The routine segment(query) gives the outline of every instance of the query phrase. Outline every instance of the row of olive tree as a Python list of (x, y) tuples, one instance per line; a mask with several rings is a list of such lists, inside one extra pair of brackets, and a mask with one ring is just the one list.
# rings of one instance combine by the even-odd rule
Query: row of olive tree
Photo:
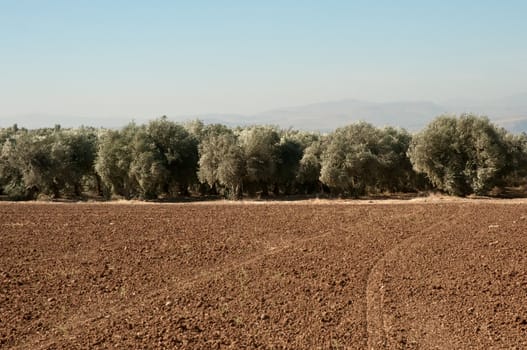
[(407, 192), (433, 188), (456, 195), (484, 194), (496, 186), (504, 186), (527, 176), (527, 136), (510, 134), (490, 123), (488, 119), (471, 115), (438, 117), (422, 131), (414, 135), (392, 127), (378, 128), (363, 122), (352, 124), (325, 135), (267, 126), (232, 128), (217, 124), (205, 125), (198, 121), (183, 125), (163, 117), (144, 125), (131, 124), (119, 130), (96, 129), (92, 128), (64, 129), (59, 127), (34, 130), (20, 129), (16, 127), (0, 129), (0, 191), (13, 198), (34, 198), (40, 194), (56, 197), (78, 197), (83, 193), (89, 192), (109, 198), (113, 196), (146, 199), (169, 198), (194, 194), (219, 194), (233, 198), (287, 194), (311, 194), (325, 192), (333, 194), (354, 196), (382, 192)]
[(229, 129), (219, 125), (212, 125), (204, 128), (199, 148), (200, 155), (198, 176), (200, 181), (207, 184), (216, 190), (220, 190), (232, 197), (239, 198), (245, 191), (252, 197), (259, 191), (261, 196), (268, 196), (271, 190), (276, 196), (281, 193), (288, 194), (302, 191), (304, 186), (312, 179), (306, 177), (301, 166), (305, 149), (321, 138), (320, 134), (302, 132), (290, 130), (280, 130), (276, 127), (262, 126), (256, 126), (245, 128)]

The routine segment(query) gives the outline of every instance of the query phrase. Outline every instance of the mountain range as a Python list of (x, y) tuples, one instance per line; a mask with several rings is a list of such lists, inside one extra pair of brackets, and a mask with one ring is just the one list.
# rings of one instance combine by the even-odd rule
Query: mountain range
[(486, 116), (495, 123), (514, 133), (527, 132), (527, 94), (520, 94), (498, 99), (490, 99), (485, 101), (469, 100), (452, 100), (441, 103), (425, 101), (370, 102), (352, 99), (343, 100), (276, 109), (252, 115), (231, 115), (211, 114), (194, 116), (208, 123), (222, 123), (230, 126), (260, 124), (271, 124), (286, 128), (291, 127), (297, 129), (327, 132), (357, 121), (366, 121), (379, 127), (388, 126), (394, 126), (404, 128), (412, 132), (420, 130), (436, 117), (442, 114), (450, 114), (473, 113)]
[[(452, 100), (440, 103), (425, 101), (372, 102), (350, 99), (275, 109), (251, 115), (229, 114), (216, 113), (174, 117), (169, 115), (170, 120), (183, 121), (199, 119), (207, 123), (220, 123), (230, 126), (239, 126), (259, 124), (268, 124), (277, 125), (283, 128), (291, 127), (296, 129), (327, 132), (354, 122), (365, 121), (380, 127), (389, 125), (404, 128), (412, 132), (420, 130), (438, 115), (445, 114), (459, 114), (467, 112), (488, 116), (495, 123), (514, 133), (527, 132), (527, 93), (498, 99), (480, 100)], [(17, 123), (21, 126), (35, 128), (60, 124), (65, 127), (72, 127), (84, 125), (115, 128), (123, 126), (133, 119), (117, 118), (64, 118), (45, 116), (27, 116), (23, 118), (1, 118), (0, 123), (0, 128)], [(135, 122), (142, 123), (153, 118), (134, 118)]]
[(459, 100), (440, 103), (425, 101), (368, 102), (352, 99), (312, 104), (301, 106), (272, 110), (244, 118), (237, 116), (223, 119), (230, 124), (236, 123), (249, 124), (275, 124), (285, 128), (292, 127), (298, 129), (328, 131), (358, 121), (366, 121), (379, 127), (386, 126), (397, 126), (413, 132), (421, 129), (437, 116), (443, 114), (450, 114), (473, 113), (487, 116), (496, 124), (503, 127), (512, 132), (527, 132), (527, 94), (486, 101), (465, 101)]

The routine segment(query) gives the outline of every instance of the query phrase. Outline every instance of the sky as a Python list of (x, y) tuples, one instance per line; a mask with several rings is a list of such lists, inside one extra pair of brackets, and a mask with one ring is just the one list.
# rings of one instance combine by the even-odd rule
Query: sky
[(194, 0), (190, 1), (76, 0), (0, 0), (0, 118), (59, 116), (63, 118), (89, 117), (102, 119), (194, 115), (213, 113), (251, 114), (281, 107), (344, 99), (376, 101), (423, 100), (436, 102), (462, 98), (481, 99), (494, 98), (527, 92), (527, 1), (492, 1), (478, 0), (438, 1), (268, 0), (264, 1)]

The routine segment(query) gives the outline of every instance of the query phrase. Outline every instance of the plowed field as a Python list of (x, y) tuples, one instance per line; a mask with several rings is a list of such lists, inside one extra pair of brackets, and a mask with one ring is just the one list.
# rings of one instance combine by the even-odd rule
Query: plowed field
[(527, 349), (527, 203), (476, 201), (421, 203), (333, 203), (315, 204), (311, 202), (258, 204), (46, 204), (0, 203), (0, 348), (29, 349), (157, 348), (206, 349), (232, 348), (357, 349), (486, 349)]

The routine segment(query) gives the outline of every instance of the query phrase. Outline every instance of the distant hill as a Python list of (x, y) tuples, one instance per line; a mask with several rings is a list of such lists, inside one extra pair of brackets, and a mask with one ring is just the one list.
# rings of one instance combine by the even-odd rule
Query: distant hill
[[(527, 132), (527, 94), (521, 94), (498, 99), (481, 101), (469, 100), (457, 100), (447, 101), (440, 104), (426, 101), (369, 102), (351, 99), (275, 109), (252, 115), (222, 114), (216, 113), (174, 117), (169, 115), (170, 119), (178, 121), (186, 121), (196, 119), (200, 119), (207, 123), (220, 123), (232, 127), (259, 124), (271, 124), (286, 128), (292, 127), (296, 129), (327, 132), (354, 122), (365, 121), (380, 127), (388, 125), (404, 128), (413, 132), (421, 129), (437, 116), (444, 113), (450, 113), (459, 114), (465, 112), (471, 112), (482, 115), (486, 115), (494, 122), (512, 132)], [(133, 118), (102, 118), (46, 116), (31, 115), (21, 118), (0, 118), (0, 127), (10, 126), (15, 123), (25, 127), (34, 128), (60, 124), (65, 127), (73, 127), (83, 125), (115, 128), (125, 126)], [(144, 123), (153, 118), (134, 118), (137, 123)]]
[[(231, 117), (224, 115), (221, 119), (229, 125), (272, 124), (285, 128), (292, 127), (297, 129), (327, 131), (359, 121), (365, 121), (380, 127), (389, 125), (404, 128), (413, 132), (421, 129), (437, 116), (445, 113), (458, 114), (469, 112), (488, 116), (493, 122), (513, 132), (527, 132), (527, 94), (486, 101), (450, 101), (440, 104), (427, 101), (369, 102), (352, 99), (276, 109), (244, 117), (239, 116)], [(206, 122), (208, 118), (203, 118)]]
[(255, 116), (261, 123), (265, 122), (279, 125), (283, 127), (291, 127), (313, 130), (329, 131), (356, 121), (365, 121), (378, 126), (384, 126), (388, 125), (404, 127), (410, 130), (418, 130), (436, 116), (448, 111), (446, 109), (432, 102), (420, 102), (422, 101), (379, 103), (352, 100), (339, 101), (322, 103), (274, 110), (262, 113)]
[(488, 116), (492, 121), (499, 125), (504, 127), (510, 131), (515, 132), (527, 132), (527, 93), (508, 96), (503, 98), (480, 101), (452, 101), (447, 104), (449, 110), (458, 113), (467, 112), (471, 112)]

